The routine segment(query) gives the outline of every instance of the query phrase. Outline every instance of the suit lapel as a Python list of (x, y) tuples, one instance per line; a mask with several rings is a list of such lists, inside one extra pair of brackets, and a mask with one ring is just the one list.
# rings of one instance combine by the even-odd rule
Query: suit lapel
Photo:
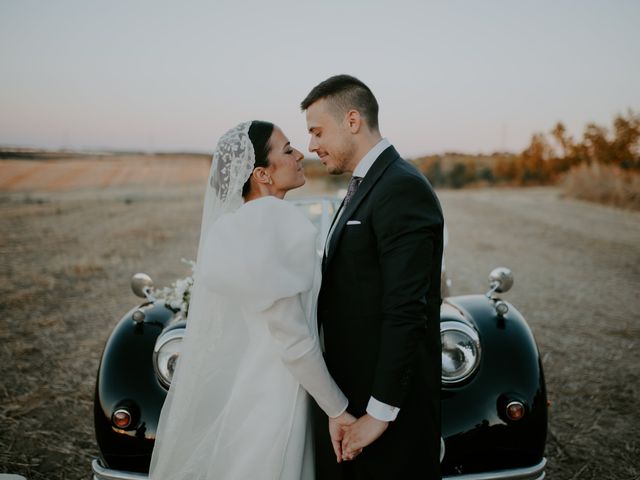
[(330, 239), (330, 243), (327, 252), (327, 257), (323, 263), (324, 268), (329, 264), (335, 253), (337, 245), (339, 241), (347, 221), (349, 220), (360, 204), (388, 166), (400, 156), (392, 145), (382, 152), (373, 164), (365, 176), (353, 197), (342, 213), (337, 223)]
[[(344, 199), (343, 199), (335, 213), (333, 217), (328, 231), (328, 236), (327, 240), (331, 240), (333, 237), (329, 235), (332, 231), (332, 230), (337, 218), (339, 218), (342, 210), (343, 209)], [(327, 253), (329, 250), (330, 245), (326, 245), (323, 249), (322, 266), (322, 272), (324, 272), (325, 267), (327, 259)]]

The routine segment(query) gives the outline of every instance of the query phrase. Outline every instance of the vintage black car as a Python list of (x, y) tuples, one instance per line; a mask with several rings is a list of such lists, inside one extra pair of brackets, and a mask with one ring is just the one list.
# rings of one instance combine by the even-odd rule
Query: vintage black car
[[(515, 307), (497, 296), (511, 289), (514, 275), (506, 268), (496, 268), (489, 275), (490, 290), (485, 294), (446, 297), (441, 308), (442, 368), (442, 444), (441, 459), (444, 478), (462, 480), (508, 479), (530, 480), (543, 479), (546, 460), (544, 455), (547, 427), (547, 397), (541, 359), (533, 336), (525, 320)], [(159, 416), (178, 358), (187, 320), (179, 303), (154, 298), (151, 279), (146, 274), (135, 274), (132, 279), (132, 291), (146, 300), (125, 314), (115, 327), (105, 346), (97, 377), (94, 408), (95, 430), (100, 457), (92, 462), (94, 480), (129, 480), (146, 479)], [(295, 201), (318, 227), (323, 239), (336, 205), (336, 199), (321, 198)], [(443, 276), (443, 291), (448, 290), (447, 276)]]

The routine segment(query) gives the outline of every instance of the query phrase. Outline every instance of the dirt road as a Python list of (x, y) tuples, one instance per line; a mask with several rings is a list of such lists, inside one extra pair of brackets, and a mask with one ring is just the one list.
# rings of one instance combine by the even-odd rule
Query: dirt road
[[(194, 258), (201, 209), (201, 187), (183, 186), (152, 190), (129, 187), (38, 194), (0, 193), (0, 452), (0, 472), (20, 473), (31, 479), (87, 479), (96, 450), (92, 422), (92, 399), (96, 371), (104, 342), (120, 316), (138, 301), (128, 289), (131, 273), (146, 270), (161, 286), (188, 272), (179, 258)], [(501, 264), (514, 269), (515, 287), (505, 296), (528, 318), (544, 358), (551, 408), (547, 453), (550, 479), (636, 479), (640, 477), (639, 404), (640, 396), (640, 214), (560, 198), (556, 189), (439, 191), (451, 235), (446, 258), (455, 294), (485, 291), (488, 270)]]

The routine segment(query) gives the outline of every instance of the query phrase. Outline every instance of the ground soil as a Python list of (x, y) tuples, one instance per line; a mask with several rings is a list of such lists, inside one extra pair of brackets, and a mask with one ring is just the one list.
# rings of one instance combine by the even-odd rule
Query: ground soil
[[(104, 342), (121, 316), (139, 301), (129, 290), (130, 275), (143, 270), (161, 286), (189, 273), (181, 258), (194, 258), (200, 220), (203, 177), (207, 173), (202, 161), (181, 164), (194, 171), (176, 173), (174, 164), (154, 164), (144, 172), (123, 161), (128, 173), (113, 173), (109, 182), (71, 180), (63, 175), (52, 183), (43, 166), (28, 160), (40, 180), (29, 183), (29, 173), (23, 169), (19, 186), (17, 170), (0, 167), (0, 472), (21, 474), (30, 479), (89, 479), (91, 460), (98, 454), (93, 432), (92, 406), (95, 377)], [(519, 189), (439, 191), (451, 236), (445, 257), (454, 295), (486, 291), (488, 271), (499, 265), (509, 266), (516, 276), (513, 290), (505, 295), (528, 319), (542, 354), (551, 406), (547, 450), (549, 479), (640, 479), (640, 414), (637, 407), (640, 396), (640, 214), (563, 198), (555, 188)], [(95, 165), (76, 165), (87, 179), (102, 175)], [(316, 182), (297, 194), (319, 194), (324, 187)], [(5, 180), (12, 171), (15, 176), (13, 184)]]

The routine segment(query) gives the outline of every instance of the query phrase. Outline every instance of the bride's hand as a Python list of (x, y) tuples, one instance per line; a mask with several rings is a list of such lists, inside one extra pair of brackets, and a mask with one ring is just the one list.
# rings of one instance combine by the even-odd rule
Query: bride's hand
[(337, 461), (339, 464), (343, 459), (342, 442), (345, 432), (345, 428), (354, 423), (357, 419), (346, 411), (339, 416), (334, 418), (329, 418), (329, 431), (334, 451), (336, 455)]
[(389, 422), (379, 420), (367, 414), (361, 417), (352, 425), (345, 429), (342, 442), (342, 449), (345, 459), (352, 459), (361, 452), (363, 448), (369, 445), (379, 438), (388, 428)]

